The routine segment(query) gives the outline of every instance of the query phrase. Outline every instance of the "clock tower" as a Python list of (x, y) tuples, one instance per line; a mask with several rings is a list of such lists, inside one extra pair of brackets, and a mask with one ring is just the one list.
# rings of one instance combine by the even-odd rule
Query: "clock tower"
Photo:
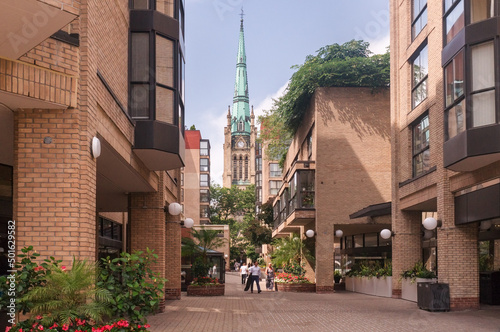
[(242, 189), (251, 184), (255, 184), (255, 147), (257, 131), (255, 125), (255, 119), (253, 108), (250, 112), (246, 60), (243, 23), (243, 12), (240, 24), (239, 40), (237, 58), (235, 86), (233, 98), (233, 107), (228, 107), (227, 121), (227, 125), (224, 129), (224, 163), (223, 186), (228, 188), (235, 184)]

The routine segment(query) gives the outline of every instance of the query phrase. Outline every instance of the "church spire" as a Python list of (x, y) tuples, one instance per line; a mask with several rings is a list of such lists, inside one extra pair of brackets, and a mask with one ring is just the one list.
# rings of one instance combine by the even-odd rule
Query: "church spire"
[(236, 70), (235, 89), (233, 99), (233, 105), (231, 131), (232, 135), (250, 135), (250, 119), (249, 100), (248, 87), (246, 63), (246, 58), (244, 38), (243, 17), (243, 9), (242, 9), (240, 25), (239, 40)]

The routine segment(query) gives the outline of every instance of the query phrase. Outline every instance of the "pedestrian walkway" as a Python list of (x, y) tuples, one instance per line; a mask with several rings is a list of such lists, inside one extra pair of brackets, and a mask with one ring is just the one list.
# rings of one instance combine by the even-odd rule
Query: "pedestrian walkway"
[(370, 296), (344, 291), (331, 294), (269, 292), (265, 290), (265, 281), (260, 282), (262, 293), (244, 292), (238, 273), (226, 273), (225, 297), (188, 297), (183, 292), (181, 301), (166, 301), (166, 312), (148, 318), (153, 332), (174, 331), (206, 332), (233, 331), (243, 332), (248, 331), (306, 331), (310, 332), (323, 331), (399, 331), (430, 331), (477, 332), (486, 331), (500, 332), (500, 306), (484, 306), (481, 310), (433, 313), (418, 309), (416, 303), (403, 300)]

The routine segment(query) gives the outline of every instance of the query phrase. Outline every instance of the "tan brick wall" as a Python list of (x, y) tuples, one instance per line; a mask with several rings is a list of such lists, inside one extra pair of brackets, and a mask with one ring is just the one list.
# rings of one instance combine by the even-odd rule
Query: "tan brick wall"
[[(443, 225), (437, 232), (438, 276), (440, 282), (450, 283), (451, 309), (477, 308), (479, 304), (478, 298), (479, 286), (478, 259), (478, 223), (465, 226), (455, 226), (454, 197), (460, 191), (500, 177), (498, 162), (472, 172), (460, 173), (449, 171), (443, 167), (444, 121), (443, 94), (443, 70), (441, 62), (443, 24), (442, 19), (442, 1), (427, 2), (428, 21), (427, 25), (412, 43), (411, 38), (411, 0), (394, 0), (390, 2), (391, 16), (391, 115), (393, 143), (392, 148), (393, 173), (392, 184), (393, 228), (395, 232), (393, 251), (393, 275), (398, 275), (404, 269), (412, 264), (408, 260), (422, 257), (417, 242), (421, 241), (414, 236), (409, 242), (413, 248), (408, 248), (407, 243), (399, 240), (398, 232), (420, 232), (420, 221), (416, 214), (406, 213), (400, 209), (412, 209), (424, 202), (431, 201), (428, 209), (436, 212)], [(436, 171), (401, 186), (400, 182), (411, 179), (412, 162), (411, 157), (411, 123), (425, 111), (429, 111), (431, 166), (436, 166)], [(428, 98), (415, 109), (411, 109), (411, 55), (427, 39), (429, 55)], [(399, 284), (393, 280), (395, 291), (399, 290)]]

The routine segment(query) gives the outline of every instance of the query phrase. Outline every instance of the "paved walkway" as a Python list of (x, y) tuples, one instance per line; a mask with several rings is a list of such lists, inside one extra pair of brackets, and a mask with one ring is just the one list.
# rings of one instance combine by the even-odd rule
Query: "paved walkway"
[[(453, 312), (429, 312), (418, 309), (416, 303), (403, 300), (377, 297), (344, 291), (331, 294), (268, 292), (264, 290), (259, 294), (254, 290), (253, 294), (244, 291), (239, 276), (235, 273), (226, 273), (226, 282), (225, 297), (187, 297), (184, 292), (180, 301), (167, 301), (165, 313), (150, 317), (151, 331), (155, 332), (174, 331), (201, 331), (205, 332), (234, 331), (240, 332), (253, 331), (306, 331), (310, 332), (323, 331), (437, 331), (470, 332), (491, 331), (500, 332), (500, 306), (484, 306), (481, 310)], [(265, 287), (262, 281), (260, 287)]]

